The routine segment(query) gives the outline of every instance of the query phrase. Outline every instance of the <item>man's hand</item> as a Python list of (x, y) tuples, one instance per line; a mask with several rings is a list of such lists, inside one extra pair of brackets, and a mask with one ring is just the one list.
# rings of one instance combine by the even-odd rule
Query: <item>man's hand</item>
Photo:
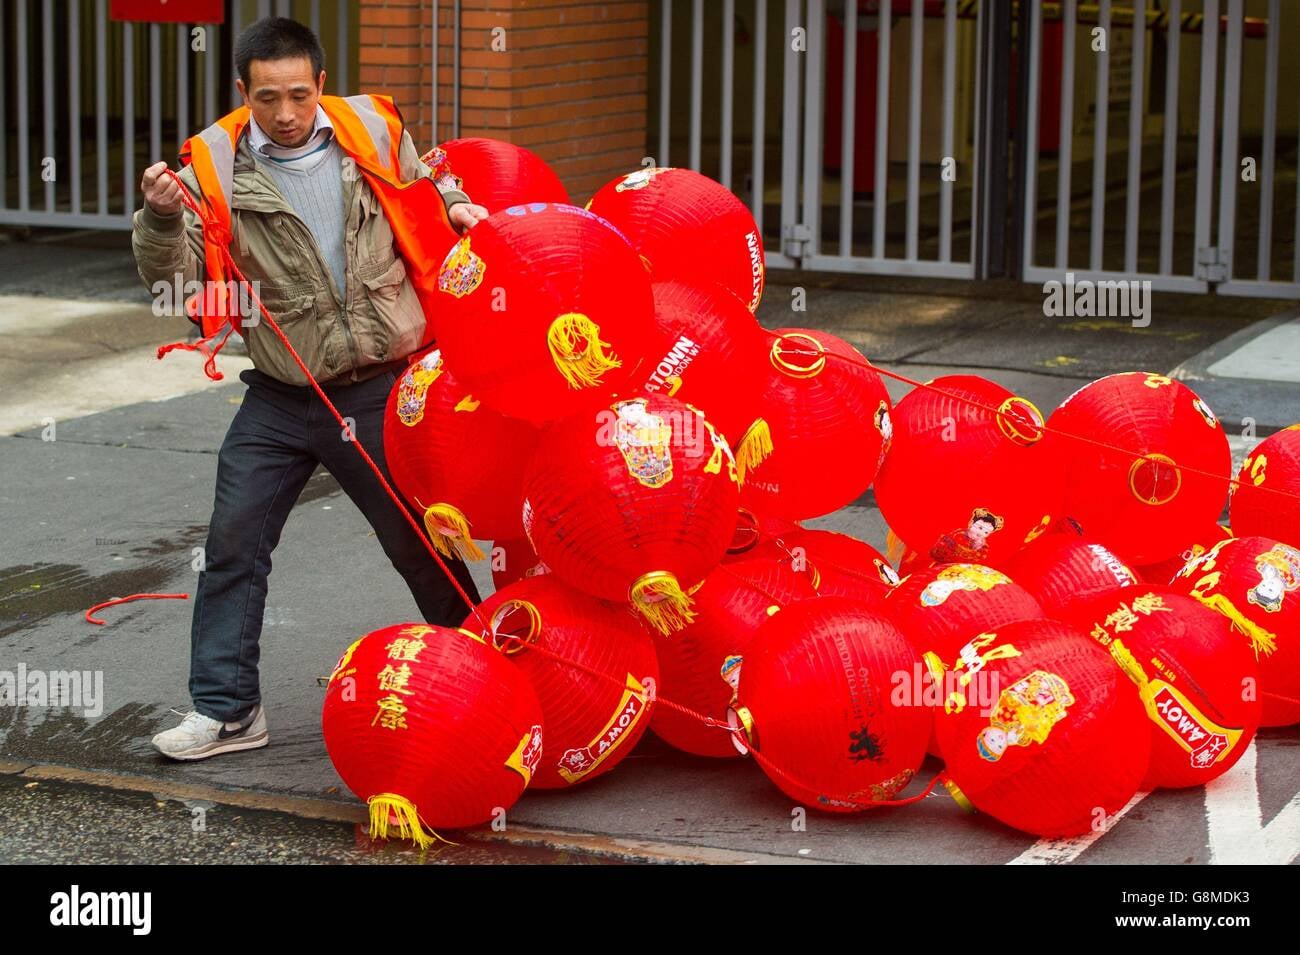
[(155, 213), (161, 216), (170, 216), (180, 212), (182, 205), (180, 184), (170, 176), (164, 174), (169, 165), (164, 161), (160, 161), (144, 170), (141, 183), (141, 187), (145, 200)]
[(458, 202), (450, 207), (448, 214), (449, 221), (461, 232), (473, 227), (477, 222), (487, 218), (489, 214), (484, 206), (472, 203)]

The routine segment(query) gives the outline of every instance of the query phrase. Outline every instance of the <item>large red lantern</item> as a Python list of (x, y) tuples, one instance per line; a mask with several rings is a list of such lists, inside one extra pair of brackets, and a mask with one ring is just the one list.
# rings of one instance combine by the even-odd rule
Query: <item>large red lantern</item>
[(630, 753), (650, 725), (660, 675), (652, 635), (622, 606), (600, 601), (572, 589), (550, 575), (525, 579), (495, 593), (467, 618), (463, 626), (502, 648), (527, 676), (541, 704), (547, 745), (531, 785), (540, 789), (564, 788), (592, 780), (608, 772)]
[(409, 501), (422, 512), (433, 545), (448, 557), (453, 546), (466, 559), (484, 559), (473, 538), (522, 537), (521, 508), (522, 502), (521, 471), (536, 442), (536, 431), (530, 424), (503, 416), (483, 407), (446, 369), (439, 350), (435, 348), (418, 357), (399, 379), (389, 397), (384, 422), (383, 447), (395, 483)]
[(1149, 772), (1141, 788), (1175, 788), (1204, 784), (1223, 774), (1239, 759), (1254, 737), (1260, 719), (1260, 703), (1253, 689), (1258, 670), (1248, 645), (1233, 634), (1227, 620), (1195, 601), (1160, 588), (1139, 587), (1101, 595), (1071, 609), (1070, 621), (1089, 633), (1137, 687), (1151, 724), (1152, 743)]
[(1022, 621), (981, 635), (961, 649), (958, 659), (943, 661), (957, 677), (958, 687), (935, 716), (936, 735), (946, 763), (947, 785), (954, 798), (1017, 829), (1046, 838), (1067, 837), (1085, 833), (1123, 807), (1137, 791), (1148, 768), (1151, 736), (1141, 702), (1131, 682), (1087, 636), (1065, 623), (1046, 619)]
[(1108, 376), (1086, 385), (1064, 401), (1048, 420), (1052, 443), (1066, 461), (1067, 509), (1089, 538), (1102, 542), (1138, 565), (1173, 557), (1190, 544), (1196, 528), (1218, 519), (1227, 497), (1231, 458), (1226, 435), (1210, 408), (1188, 387), (1163, 375), (1134, 372)]
[(680, 629), (692, 618), (689, 590), (699, 583), (723, 558), (735, 528), (739, 494), (735, 463), (729, 448), (700, 412), (662, 394), (619, 401), (554, 424), (543, 433), (525, 475), (525, 528), (538, 556), (560, 579), (595, 597), (632, 604), (661, 634)]
[(1230, 520), (1233, 533), (1240, 537), (1259, 535), (1269, 536), (1295, 547), (1300, 547), (1300, 423), (1274, 434), (1260, 442), (1245, 460), (1231, 489)]
[(1157, 563), (1135, 567), (1134, 569), (1144, 582), (1163, 585), (1168, 584), (1187, 562), (1203, 555), (1216, 543), (1229, 539), (1233, 536), (1231, 531), (1217, 523), (1211, 523), (1198, 530), (1193, 542), (1179, 554)]
[(542, 751), (542, 710), (523, 670), (511, 665), (502, 654), (467, 632), (412, 622), (378, 630), (353, 643), (341, 657), (328, 682), (322, 712), (323, 737), (331, 761), (349, 789), (369, 805), (371, 837), (387, 837), (390, 824), (397, 825), (397, 833), (424, 846), (433, 841), (425, 829), (460, 828), (481, 824), (515, 803), (537, 770)]
[(767, 346), (761, 326), (735, 295), (717, 283), (702, 280), (690, 283), (678, 281), (657, 282), (653, 286), (655, 317), (663, 338), (671, 343), (663, 356), (650, 368), (641, 388), (645, 394), (663, 392), (703, 411), (718, 431), (731, 441), (738, 440), (757, 416), (756, 405), (762, 381), (753, 371), (766, 354)]
[(1252, 647), (1259, 667), (1259, 695), (1262, 706), (1260, 726), (1287, 726), (1300, 722), (1300, 549), (1260, 535), (1223, 541), (1210, 548), (1205, 554), (1188, 562), (1169, 585), (1171, 591), (1192, 596), (1230, 620), (1236, 633)]
[(765, 259), (762, 237), (748, 208), (725, 186), (690, 169), (654, 167), (627, 174), (603, 186), (587, 204), (587, 208), (612, 222), (626, 234), (656, 280), (675, 279), (691, 282), (701, 279), (718, 282), (735, 294), (751, 312), (756, 311), (764, 289)]
[(1047, 529), (1062, 512), (1060, 461), (1043, 438), (1042, 418), (1035, 406), (993, 382), (976, 376), (946, 376), (912, 390), (893, 408), (894, 440), (874, 487), (876, 501), (891, 530), (913, 550), (938, 562), (996, 564)]
[[(695, 619), (680, 632), (656, 639), (661, 672), (660, 696), (725, 724), (735, 686), (728, 663), (747, 653), (759, 628), (779, 609), (817, 594), (808, 580), (768, 557), (747, 555), (728, 560), (712, 571), (693, 595)], [(739, 755), (728, 732), (669, 707), (658, 707), (651, 727), (658, 736), (676, 748), (700, 756), (725, 758)]]
[(743, 753), (754, 747), (761, 756), (760, 765), (782, 792), (808, 806), (828, 812), (853, 812), (869, 808), (871, 803), (894, 799), (922, 765), (931, 724), (931, 711), (907, 698), (895, 702), (899, 673), (909, 677), (920, 663), (916, 651), (888, 620), (850, 598), (827, 597), (799, 602), (774, 615), (755, 636), (753, 649), (741, 662), (737, 700), (730, 714), (731, 723), (744, 733), (734, 739)]
[(1008, 575), (1032, 594), (1039, 602), (1047, 616), (1059, 617), (1074, 603), (1139, 583), (1138, 575), (1116, 555), (1104, 546), (1067, 532), (1053, 532), (1033, 541), (1001, 565)]
[(431, 168), (434, 177), (464, 191), (474, 203), (484, 206), (492, 214), (508, 207), (532, 202), (569, 203), (569, 197), (560, 179), (540, 157), (526, 148), (497, 139), (478, 137), (467, 137), (447, 141), (429, 151), (422, 159)]
[(448, 253), (439, 273), (442, 308), (435, 316), (438, 342), (451, 370), (474, 397), (503, 414), (541, 423), (569, 414), (597, 399), (644, 380), (643, 363), (658, 359), (668, 348), (653, 321), (653, 304), (648, 275), (626, 239), (600, 218), (579, 208), (557, 203), (534, 203), (507, 208), (476, 224)]
[(757, 408), (760, 416), (744, 435), (732, 439), (741, 469), (743, 502), (758, 513), (796, 520), (824, 515), (852, 502), (867, 489), (888, 449), (891, 431), (889, 397), (880, 377), (856, 349), (836, 337), (820, 331), (784, 329), (768, 334), (767, 359), (749, 373), (761, 376), (762, 386)]

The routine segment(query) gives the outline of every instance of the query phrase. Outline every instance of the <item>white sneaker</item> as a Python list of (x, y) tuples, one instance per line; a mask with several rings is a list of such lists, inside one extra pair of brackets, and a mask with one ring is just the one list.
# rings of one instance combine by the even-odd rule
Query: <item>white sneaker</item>
[(243, 720), (236, 722), (224, 722), (212, 719), (194, 711), (185, 714), (172, 710), (185, 718), (178, 726), (158, 734), (152, 739), (153, 745), (164, 755), (175, 760), (198, 760), (222, 753), (264, 747), (270, 742), (263, 706), (259, 703)]

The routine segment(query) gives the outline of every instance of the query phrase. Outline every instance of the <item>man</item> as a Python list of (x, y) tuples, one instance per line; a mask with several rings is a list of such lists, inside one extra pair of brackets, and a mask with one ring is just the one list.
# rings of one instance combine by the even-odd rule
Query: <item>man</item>
[[(349, 425), (341, 431), (267, 323), (246, 319), (242, 330), (255, 368), (239, 375), (248, 388), (220, 449), (214, 509), (194, 604), (189, 690), (195, 707), (178, 726), (154, 737), (153, 744), (169, 758), (189, 760), (268, 745), (269, 739), (258, 683), (259, 641), (272, 554), (289, 513), (318, 463), (326, 467), (371, 523), (387, 556), (405, 579), (427, 622), (455, 626), (468, 610), (351, 443), (355, 436), (389, 475), (382, 454), (382, 420), (387, 398), (409, 355), (423, 343), (425, 319), (395, 242), (395, 227), (352, 156), (359, 140), (384, 124), (357, 120), (370, 98), (324, 98), (335, 120), (323, 109), (324, 51), (309, 27), (273, 16), (251, 24), (236, 41), (237, 87), (249, 112), (245, 127), (239, 110), (190, 142), (203, 141), (179, 177), (196, 200), (203, 193), (229, 193), (230, 253)], [(134, 216), (133, 249), (145, 284), (208, 279), (202, 224), (181, 202), (180, 187), (159, 162), (143, 172), (144, 206)], [(450, 182), (437, 183), (453, 227), (463, 231), (488, 215)], [(408, 133), (400, 131), (400, 181), (429, 175)], [(232, 165), (213, 162), (207, 146), (221, 147), (235, 137)], [(471, 598), (479, 598), (463, 562), (448, 562)], [(211, 185), (223, 172), (229, 181)]]

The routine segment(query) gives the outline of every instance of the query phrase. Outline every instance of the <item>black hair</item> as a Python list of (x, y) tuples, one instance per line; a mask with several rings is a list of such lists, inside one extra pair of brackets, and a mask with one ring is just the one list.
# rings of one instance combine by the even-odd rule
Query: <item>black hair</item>
[(989, 515), (980, 515), (972, 519), (971, 523), (981, 522), (981, 521), (986, 523), (995, 530), (997, 530), (997, 522), (995, 518)]
[(257, 20), (242, 31), (236, 41), (234, 50), (236, 69), (246, 89), (250, 87), (250, 65), (253, 60), (269, 61), (307, 56), (311, 62), (314, 81), (325, 67), (325, 53), (316, 35), (309, 27), (289, 18), (272, 16)]

